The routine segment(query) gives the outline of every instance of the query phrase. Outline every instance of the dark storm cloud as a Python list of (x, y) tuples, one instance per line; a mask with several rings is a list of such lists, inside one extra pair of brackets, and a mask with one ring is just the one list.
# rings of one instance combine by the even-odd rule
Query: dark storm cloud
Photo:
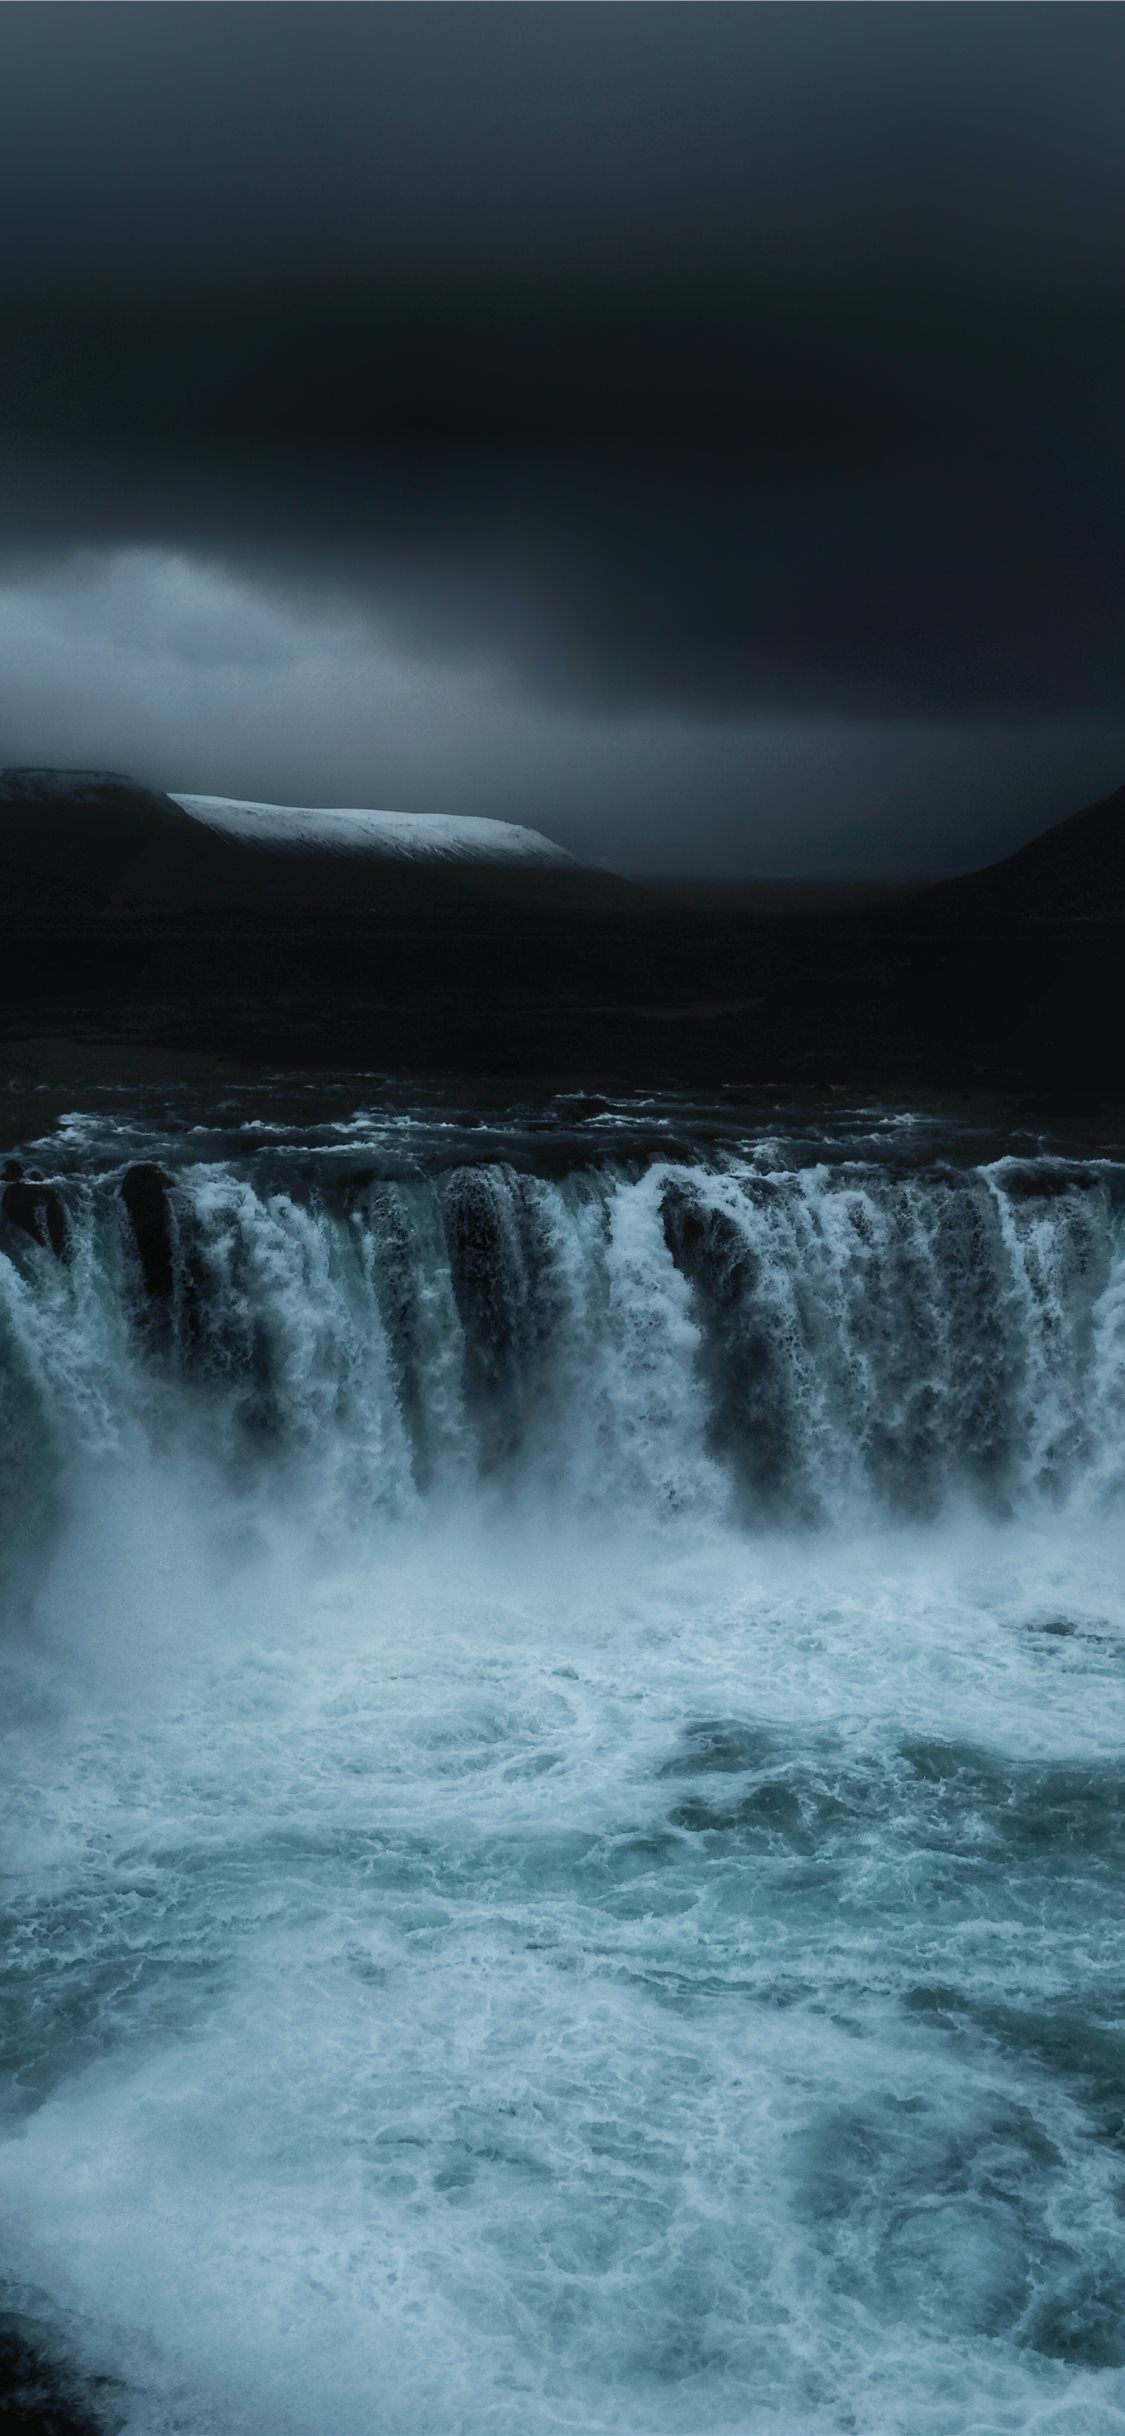
[(195, 552), (319, 616), (361, 613), (423, 661), (473, 653), (515, 672), (526, 696), (582, 716), (672, 714), (712, 723), (790, 717), (1006, 727), (1050, 717), (1092, 737), (1124, 714), (1125, 149), (1119, 140), (1125, 18), (1117, 9), (1052, 7), (80, 7), (0, 11), (0, 219), (12, 233), (1, 272), (6, 549), (18, 568), (75, 546)]

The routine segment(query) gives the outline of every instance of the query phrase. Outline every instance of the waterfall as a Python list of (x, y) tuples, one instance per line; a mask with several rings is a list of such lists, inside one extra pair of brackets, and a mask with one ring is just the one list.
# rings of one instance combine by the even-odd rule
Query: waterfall
[(1125, 1172), (1106, 1161), (1005, 1160), (974, 1168), (790, 1162), (761, 1153), (529, 1172), (505, 1160), (341, 1181), (328, 1161), (282, 1181), (250, 1162), (114, 1169), (64, 1180), (65, 1247), (7, 1224), (0, 1262), (1, 1492), (11, 1532), (27, 1531), (72, 1463), (180, 1448), (216, 1465), (239, 1493), (279, 1483), (327, 1528), (405, 1517), (456, 1494), (655, 1522), (674, 1515), (815, 1524), (934, 1514), (958, 1496), (999, 1514), (1076, 1500), (1105, 1508), (1121, 1493), (1125, 1378)]
[(629, 2436), (1107, 2430), (1121, 2427), (1121, 1863), (1125, 1845), (1125, 1166), (1094, 1155), (1005, 1155), (954, 1121), (798, 1110), (773, 1134), (727, 1108), (544, 1103), (499, 1115), (437, 1098), (356, 1113), (294, 1077), (220, 1104), (118, 1097), (29, 1140), (0, 1225), (0, 1762), (5, 1789), (0, 1944), (0, 2334), (123, 2436)]

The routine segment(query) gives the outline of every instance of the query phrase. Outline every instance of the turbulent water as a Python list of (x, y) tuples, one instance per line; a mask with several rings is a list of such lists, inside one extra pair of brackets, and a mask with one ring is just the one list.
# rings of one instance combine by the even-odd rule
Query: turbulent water
[(1125, 1698), (1125, 1166), (1112, 1145), (980, 1136), (935, 1114), (554, 1102), (506, 1113), (373, 1093), (365, 1109), (293, 1086), (207, 1110), (110, 1094), (77, 1112), (21, 1110), (15, 1151), (45, 1179), (0, 1227), (5, 1858), (0, 2025), (10, 2079), (0, 2135), (0, 2263), (5, 2318), (133, 2436), (961, 2436), (1106, 2436), (1125, 2427)]

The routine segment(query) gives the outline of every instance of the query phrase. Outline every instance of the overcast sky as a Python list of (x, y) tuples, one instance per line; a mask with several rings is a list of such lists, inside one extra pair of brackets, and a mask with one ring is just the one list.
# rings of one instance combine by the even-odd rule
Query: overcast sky
[(623, 869), (924, 874), (982, 863), (1125, 776), (1125, 11), (1097, 6), (669, 5), (104, 5), (0, 8), (0, 759), (110, 764), (174, 789), (513, 815)]

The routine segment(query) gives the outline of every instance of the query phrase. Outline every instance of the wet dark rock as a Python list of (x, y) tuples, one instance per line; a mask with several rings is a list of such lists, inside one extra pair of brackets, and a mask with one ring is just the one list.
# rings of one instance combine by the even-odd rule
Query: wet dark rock
[(1010, 1162), (1005, 1169), (1005, 1191), (1011, 1200), (1039, 1200), (1065, 1198), (1068, 1194), (1097, 1191), (1101, 1177), (1087, 1173), (1076, 1167), (1055, 1171), (1034, 1164), (1022, 1169)]
[(0, 2330), (0, 2436), (106, 2436), (121, 2424), (119, 2413), (101, 2408), (101, 2396), (92, 2408), (79, 2399), (59, 2374), (17, 2333)]
[(142, 1162), (129, 1167), (121, 1181), (120, 1195), (130, 1220), (148, 1292), (154, 1300), (164, 1302), (171, 1298), (174, 1281), (174, 1246), (168, 1199), (171, 1179), (152, 1163)]
[(1120, 1636), (1103, 1617), (1092, 1620), (1062, 1616), (1049, 1616), (1032, 1620), (1031, 1629), (1048, 1637), (1058, 1639), (1078, 1639), (1087, 1645), (1119, 1646)]
[(3, 1191), (0, 1203), (4, 1216), (34, 1242), (48, 1246), (59, 1259), (65, 1255), (67, 1240), (65, 1209), (61, 1197), (55, 1188), (45, 1183), (35, 1170), (25, 1175), (20, 1162), (10, 1158), (2, 1170)]

